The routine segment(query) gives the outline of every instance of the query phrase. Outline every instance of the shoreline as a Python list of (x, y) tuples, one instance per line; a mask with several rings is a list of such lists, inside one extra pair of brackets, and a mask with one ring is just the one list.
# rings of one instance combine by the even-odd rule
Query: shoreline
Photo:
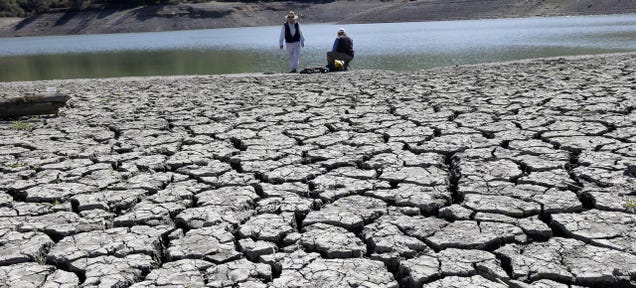
[(225, 2), (154, 6), (123, 10), (110, 10), (41, 14), (19, 21), (13, 18), (0, 21), (0, 37), (39, 36), (85, 34), (170, 31), (279, 25), (288, 10), (297, 11), (301, 16), (301, 23), (328, 23), (351, 24), (439, 21), (566, 16), (636, 14), (636, 2), (631, 1), (609, 0), (602, 3), (589, 4), (579, 1), (565, 5), (556, 0), (532, 0), (512, 3), (504, 0), (458, 0), (450, 4), (440, 1), (411, 1), (407, 3), (396, 1), (370, 0), (372, 1), (359, 1), (353, 5), (347, 1), (338, 1), (323, 3), (271, 2), (247, 3)]
[(73, 97), (58, 114), (0, 121), (0, 225), (4, 230), (0, 286), (92, 286), (101, 285), (145, 287), (166, 286), (288, 288), (301, 286), (340, 287), (344, 283), (361, 283), (365, 286), (395, 288), (403, 286), (450, 287), (633, 287), (636, 283), (636, 208), (636, 131), (633, 126), (636, 115), (636, 52), (588, 57), (559, 57), (401, 72), (371, 70), (307, 75), (227, 75), (140, 77), (0, 83), (0, 93), (27, 93), (54, 85), (60, 93)]
[[(150, 76), (132, 76), (116, 77), (94, 78), (79, 78), (57, 79), (8, 81), (0, 82), (0, 86), (13, 83), (19, 84), (36, 83), (72, 82), (75, 81), (85, 82), (96, 81), (131, 81), (154, 80), (159, 80), (163, 79), (172, 80), (196, 78), (217, 78), (260, 77), (287, 77), (292, 76), (305, 77), (315, 75), (343, 75), (354, 74), (358, 72), (368, 73), (373, 72), (403, 74), (440, 71), (446, 72), (453, 69), (489, 67), (505, 65), (519, 65), (532, 64), (538, 62), (551, 62), (557, 60), (576, 61), (597, 59), (597, 60), (621, 57), (636, 57), (636, 52), (620, 52), (618, 53), (608, 53), (579, 55), (559, 56), (525, 59), (519, 60), (491, 62), (474, 64), (468, 64), (449, 66), (435, 67), (428, 69), (422, 69), (410, 71), (381, 70), (375, 69), (364, 69), (349, 71), (327, 73), (309, 74), (291, 74), (282, 72), (278, 73), (251, 72), (245, 73), (209, 74), (162, 75)], [(4, 97), (1, 93), (0, 97)]]

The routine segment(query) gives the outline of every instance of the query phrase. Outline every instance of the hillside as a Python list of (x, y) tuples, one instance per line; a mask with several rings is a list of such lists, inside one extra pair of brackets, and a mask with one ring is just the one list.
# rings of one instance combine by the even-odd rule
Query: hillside
[(248, 3), (238, 2), (215, 2), (191, 4), (165, 5), (158, 5), (129, 9), (105, 9), (94, 11), (73, 11), (41, 14), (27, 18), (0, 18), (0, 37), (46, 35), (163, 31), (175, 30), (277, 25), (282, 22), (287, 10), (299, 11), (302, 23), (320, 23), (327, 22), (350, 23), (370, 23), (492, 18), (569, 15), (611, 14), (636, 13), (636, 1), (628, 0), (617, 0), (595, 1), (587, 0), (575, 1), (541, 0), (514, 1), (502, 0), (423, 0), (415, 1), (393, 0), (371, 0), (369, 1), (296, 1), (280, 2), (276, 1)]

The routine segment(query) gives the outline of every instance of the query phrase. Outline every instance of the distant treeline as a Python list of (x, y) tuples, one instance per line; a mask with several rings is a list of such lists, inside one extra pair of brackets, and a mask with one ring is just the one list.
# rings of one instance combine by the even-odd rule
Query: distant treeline
[[(37, 14), (52, 12), (90, 10), (111, 9), (124, 9), (144, 6), (166, 4), (195, 3), (208, 2), (262, 2), (257, 0), (231, 0), (221, 1), (199, 0), (0, 0), (0, 17), (26, 17)], [(332, 1), (308, 0), (296, 2), (330, 2)], [(268, 2), (277, 2), (269, 0)]]
[(122, 9), (142, 6), (162, 4), (194, 3), (199, 2), (210, 2), (212, 1), (162, 0), (0, 0), (0, 17), (25, 17), (41, 13), (65, 11), (94, 10), (108, 8)]

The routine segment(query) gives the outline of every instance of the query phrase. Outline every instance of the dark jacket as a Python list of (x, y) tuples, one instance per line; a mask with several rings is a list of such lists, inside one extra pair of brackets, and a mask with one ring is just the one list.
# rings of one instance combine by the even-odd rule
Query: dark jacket
[(334, 45), (333, 50), (337, 52), (344, 53), (348, 55), (353, 57), (354, 55), (353, 45), (353, 41), (350, 37), (346, 36), (343, 36), (336, 39)]

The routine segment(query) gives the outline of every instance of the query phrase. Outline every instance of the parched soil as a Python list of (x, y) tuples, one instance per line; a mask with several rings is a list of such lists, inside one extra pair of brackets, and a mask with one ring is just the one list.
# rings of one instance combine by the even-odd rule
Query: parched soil
[(636, 1), (620, 0), (592, 1), (531, 0), (523, 1), (493, 0), (420, 0), (416, 1), (390, 0), (372, 0), (370, 1), (308, 1), (299, 3), (299, 1), (277, 2), (260, 1), (253, 3), (225, 2), (215, 2), (194, 4), (156, 6), (125, 10), (111, 10), (44, 14), (25, 19), (19, 22), (0, 23), (0, 37), (21, 36), (79, 34), (133, 32), (146, 32), (176, 30), (277, 25), (283, 22), (288, 10), (293, 10), (301, 15), (301, 21), (305, 23), (370, 23), (492, 18), (569, 15), (610, 14), (636, 13)]
[(636, 275), (636, 53), (605, 56), (545, 59), (508, 63), (447, 68), (415, 72), (360, 71), (310, 75), (288, 74), (104, 79), (0, 83), (3, 97), (41, 93), (51, 86), (73, 97), (59, 115), (0, 121), (0, 287), (191, 287), (636, 287)]

